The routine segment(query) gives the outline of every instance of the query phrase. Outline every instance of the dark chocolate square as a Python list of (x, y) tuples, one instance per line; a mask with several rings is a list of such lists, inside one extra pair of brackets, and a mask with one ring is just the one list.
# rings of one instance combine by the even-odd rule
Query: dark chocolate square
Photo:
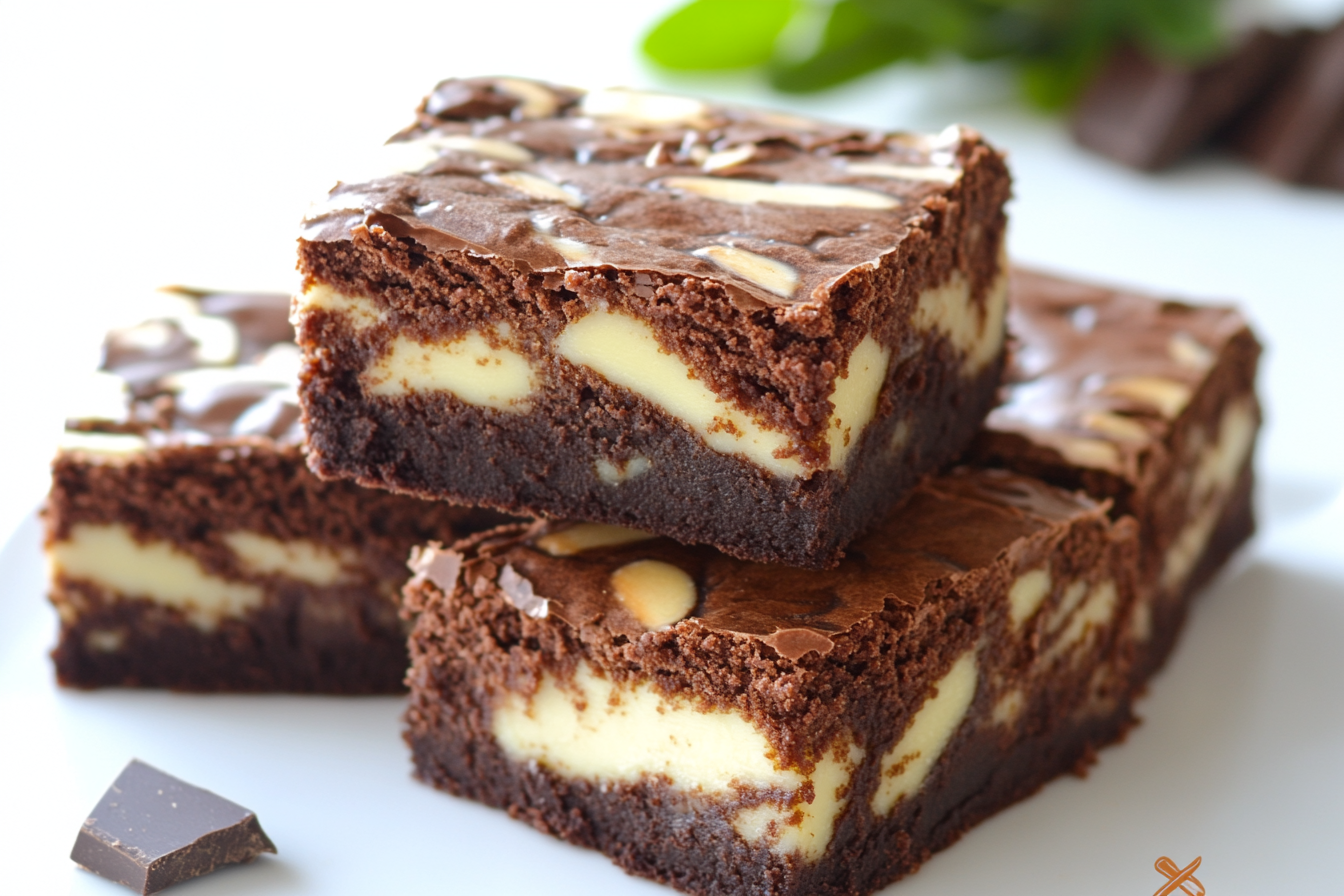
[(264, 852), (277, 852), (252, 811), (204, 789), (196, 787), (137, 760), (131, 760), (84, 822), (71, 854), (71, 859), (90, 871), (145, 894), (157, 892), (173, 884), (211, 872), (223, 865), (251, 861)]

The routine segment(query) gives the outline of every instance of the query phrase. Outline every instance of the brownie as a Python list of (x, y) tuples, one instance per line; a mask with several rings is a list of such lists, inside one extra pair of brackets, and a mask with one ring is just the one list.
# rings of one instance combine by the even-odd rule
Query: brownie
[(1009, 322), (1014, 348), (1002, 404), (990, 414), (970, 456), (978, 465), (1001, 466), (1112, 502), (1113, 516), (1131, 515), (1140, 523), (1139, 596), (1133, 609), (1138, 676), (1145, 677), (1162, 664), (1172, 647), (1191, 597), (1253, 533), (1252, 494), (1254, 441), (1262, 417), (1254, 389), (1260, 346), (1243, 316), (1233, 308), (1192, 304), (1069, 280), (1018, 268), (1011, 275)]
[(1130, 727), (1137, 684), (1131, 669), (1136, 537), (1132, 519), (1112, 520), (1104, 503), (1005, 471), (961, 469), (921, 485), (831, 571), (804, 571), (731, 559), (716, 551), (595, 523), (515, 525), (418, 552), (405, 596), (413, 620), (407, 737), (419, 777), (437, 788), (486, 803), (572, 843), (601, 850), (627, 871), (697, 894), (866, 894), (909, 872), (976, 823), (1062, 773), (1087, 766), (1097, 748), (1118, 738)]
[(409, 494), (523, 513), (636, 527), (745, 558), (822, 569), (922, 477), (956, 459), (992, 404), (1002, 365), (1005, 268), (1002, 252), (1009, 178), (1001, 156), (970, 129), (953, 127), (936, 136), (879, 132), (626, 89), (589, 92), (506, 78), (444, 81), (422, 104), (415, 123), (392, 139), (370, 178), (340, 185), (306, 219), (298, 257), (305, 284), (296, 306), (310, 466), (320, 475)]
[(157, 318), (108, 334), (102, 369), (85, 395), (88, 416), (71, 420), (53, 468), (53, 482), (45, 513), (46, 549), (51, 565), (50, 596), (60, 615), (60, 640), (52, 654), (60, 683), (74, 687), (139, 686), (204, 691), (399, 692), (407, 664), (404, 627), (397, 614), (406, 556), (416, 542), (500, 524), (503, 517), (317, 479), (305, 466), (296, 394), (298, 360), (285, 295), (179, 292), (162, 295)]

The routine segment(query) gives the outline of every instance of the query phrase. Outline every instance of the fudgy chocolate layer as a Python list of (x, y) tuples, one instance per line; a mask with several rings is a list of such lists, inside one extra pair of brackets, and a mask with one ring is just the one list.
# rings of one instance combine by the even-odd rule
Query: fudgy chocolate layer
[[(342, 184), (310, 215), (299, 249), (306, 287), (295, 312), (306, 360), (301, 391), (314, 471), (418, 495), (529, 513), (630, 524), (753, 559), (815, 568), (833, 564), (845, 544), (919, 479), (955, 457), (989, 407), (1000, 364), (1001, 260), (1008, 179), (1001, 157), (969, 130), (954, 128), (937, 137), (884, 134), (625, 90), (588, 94), (508, 79), (445, 82), (436, 92), (476, 98), (438, 112), (431, 96), (416, 124), (388, 146), (418, 153), (414, 164), (356, 185)], [(657, 345), (647, 354), (671, 356), (724, 410), (700, 429), (651, 397), (555, 347), (581, 323), (609, 316)], [(404, 371), (370, 375), (399, 350), (430, 367), (474, 339), (484, 345), (535, 379), (508, 399), (465, 400), (446, 385), (411, 385)], [(877, 408), (837, 442), (840, 386), (866, 343), (879, 358)], [(714, 434), (741, 434), (731, 414), (743, 414), (781, 447), (748, 451), (711, 447)], [(636, 454), (658, 483), (602, 482), (602, 466)], [(601, 353), (618, 353), (620, 337), (608, 337)], [(797, 468), (780, 476), (775, 461)]]
[[(600, 849), (629, 871), (696, 893), (866, 893), (913, 869), (979, 819), (1086, 761), (1128, 727), (1134, 687), (1127, 619), (1132, 608), (1133, 523), (1110, 523), (1103, 505), (1005, 473), (965, 471), (917, 489), (876, 531), (859, 540), (835, 571), (808, 572), (751, 564), (658, 538), (572, 550), (587, 530), (546, 524), (497, 530), (457, 544), (461, 567), (450, 552), (421, 557), (405, 598), (414, 618), (407, 735), (421, 778), (443, 789), (494, 805), (572, 842)], [(823, 850), (811, 854), (775, 849), (742, 833), (742, 816), (778, 797), (743, 784), (731, 795), (718, 797), (679, 787), (671, 778), (605, 779), (565, 772), (564, 763), (510, 754), (499, 719), (513, 699), (538, 700), (556, 680), (579, 696), (585, 669), (593, 669), (633, 706), (650, 686), (668, 712), (736, 713), (765, 737), (777, 767), (818, 775), (828, 746), (851, 738), (865, 756), (853, 769)], [(927, 704), (960, 690), (965, 716), (943, 722), (947, 737), (914, 790), (879, 812), (879, 791), (913, 759), (886, 767)], [(622, 570), (649, 563), (679, 570), (694, 584), (695, 602), (682, 621), (651, 628), (617, 582)], [(955, 670), (971, 661), (972, 686), (954, 684)], [(797, 808), (820, 804), (823, 787), (818, 783)], [(1030, 593), (1037, 602), (1024, 609), (1013, 593)], [(1111, 602), (1087, 599), (1114, 587)]]
[[(736, 557), (801, 566), (823, 566), (890, 504), (890, 496), (908, 491), (924, 470), (947, 466), (970, 439), (994, 398), (1000, 366), (993, 364), (968, 383), (951, 364), (925, 369), (911, 363), (891, 370), (888, 389), (921, 395), (915, 417), (871, 424), (859, 439), (850, 469), (790, 479), (769, 475), (745, 459), (712, 450), (655, 404), (578, 368), (527, 414), (511, 420), (444, 395), (419, 395), (394, 403), (364, 396), (356, 371), (342, 369), (304, 391), (309, 415), (324, 422), (309, 434), (310, 464), (322, 477), (350, 475), (360, 484), (432, 499), (445, 496), (513, 514), (581, 519), (648, 529), (687, 543), (709, 543)], [(640, 457), (654, 471), (617, 484), (603, 480), (593, 461), (593, 446), (618, 467)]]

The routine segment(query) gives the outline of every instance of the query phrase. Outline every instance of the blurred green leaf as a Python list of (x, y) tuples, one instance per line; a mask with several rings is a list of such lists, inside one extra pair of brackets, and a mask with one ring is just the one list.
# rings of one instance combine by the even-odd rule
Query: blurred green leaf
[(684, 70), (708, 70), (742, 68), (766, 63), (772, 56), (778, 36), (799, 7), (799, 0), (694, 0), (662, 20), (644, 39), (643, 50), (648, 57), (666, 68)]
[(1057, 110), (1065, 107), (1075, 98), (1095, 69), (1097, 61), (1080, 58), (1044, 57), (1022, 63), (1019, 69), (1019, 86), (1024, 97), (1033, 105), (1046, 110)]
[(824, 89), (852, 79), (902, 59), (922, 59), (927, 57), (931, 45), (925, 37), (911, 28), (874, 21), (861, 0), (838, 0), (831, 9), (817, 50), (810, 57), (795, 61), (776, 61), (767, 69), (771, 84), (778, 89), (790, 92), (806, 92)]
[[(941, 52), (973, 60), (1005, 59), (1016, 65), (1023, 94), (1035, 105), (1054, 109), (1070, 102), (1117, 44), (1129, 41), (1162, 58), (1199, 62), (1222, 46), (1217, 11), (1223, 0), (835, 0), (693, 0), (660, 22), (644, 41), (645, 54), (666, 67), (684, 69), (715, 69), (762, 66), (774, 87), (791, 92), (825, 89), (900, 60), (924, 61)], [(826, 23), (801, 59), (796, 54), (797, 43), (808, 44), (803, 29), (814, 19)], [(779, 40), (787, 26), (789, 37), (803, 40)]]
[(1218, 24), (1214, 2), (1210, 0), (1134, 0), (1137, 37), (1146, 48), (1157, 55), (1180, 61), (1200, 61), (1214, 54), (1222, 46), (1222, 37)]
[(856, 0), (856, 2), (873, 21), (884, 24), (909, 29), (921, 35), (933, 46), (950, 48), (960, 45), (975, 15), (973, 5), (962, 0)]

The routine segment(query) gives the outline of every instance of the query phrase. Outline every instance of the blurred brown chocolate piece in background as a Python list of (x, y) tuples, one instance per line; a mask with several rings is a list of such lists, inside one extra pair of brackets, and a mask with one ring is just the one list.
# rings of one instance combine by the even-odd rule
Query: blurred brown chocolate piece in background
[(1232, 147), (1263, 172), (1278, 179), (1344, 189), (1344, 20), (1331, 29), (1314, 35), (1270, 89), (1258, 99), (1230, 129), (1228, 139)]
[(1077, 143), (1129, 166), (1153, 171), (1168, 167), (1201, 146), (1228, 146), (1268, 175), (1278, 179), (1344, 189), (1344, 21), (1326, 30), (1304, 28), (1285, 33), (1261, 28), (1248, 32), (1224, 55), (1197, 67), (1153, 59), (1130, 45), (1117, 49), (1086, 89), (1072, 114), (1071, 129)]
[(1306, 41), (1306, 32), (1287, 34), (1257, 28), (1241, 39), (1229, 53), (1197, 68), (1153, 59), (1130, 45), (1117, 50), (1089, 85), (1073, 113), (1072, 130), (1077, 143), (1137, 169), (1156, 170), (1167, 167), (1203, 143), (1261, 92), (1290, 61), (1294, 51)]

